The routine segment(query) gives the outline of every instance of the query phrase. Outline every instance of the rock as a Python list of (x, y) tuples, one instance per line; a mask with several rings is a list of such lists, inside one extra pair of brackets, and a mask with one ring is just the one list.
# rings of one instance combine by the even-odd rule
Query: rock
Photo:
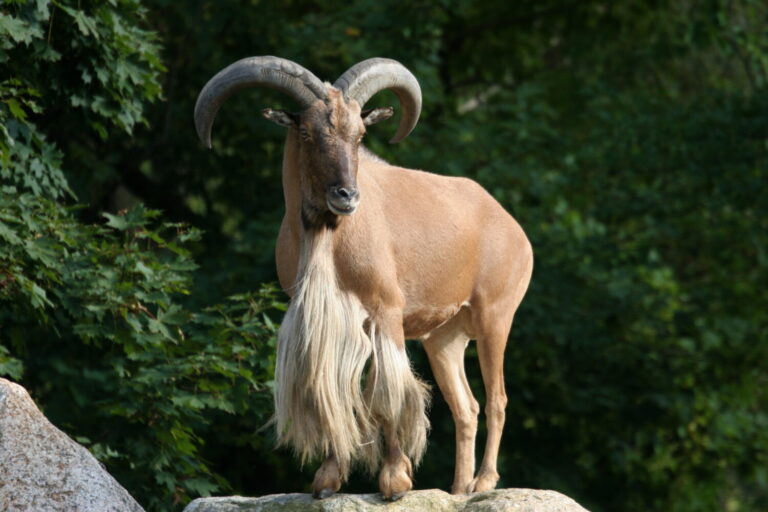
[(144, 512), (139, 505), (83, 446), (79, 445), (50, 423), (36, 406), (24, 388), (0, 377), (0, 510), (8, 512), (37, 511), (55, 512), (60, 511), (95, 512)]
[(499, 489), (471, 495), (456, 496), (437, 489), (411, 491), (400, 500), (392, 503), (383, 502), (378, 494), (364, 494), (360, 495), (338, 494), (322, 500), (315, 500), (308, 494), (278, 494), (256, 498), (236, 497), (204, 498), (196, 499), (185, 508), (184, 512), (381, 512), (565, 512), (588, 512), (571, 499), (557, 492), (548, 490), (514, 489)]

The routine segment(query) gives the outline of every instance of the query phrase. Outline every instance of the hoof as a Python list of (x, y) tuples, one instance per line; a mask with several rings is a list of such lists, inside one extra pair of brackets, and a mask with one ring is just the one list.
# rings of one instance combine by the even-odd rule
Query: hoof
[(469, 481), (470, 482), (454, 484), (451, 489), (451, 494), (458, 495), (465, 495), (472, 494), (475, 485), (476, 479)]
[(313, 492), (313, 498), (318, 499), (324, 499), (334, 495), (337, 492), (334, 490), (329, 488), (325, 488), (318, 491)]
[(408, 492), (399, 492), (401, 493), (397, 493), (393, 494), (390, 501), (395, 502), (393, 501), (397, 501), (403, 498), (407, 493)]
[(500, 476), (494, 472), (493, 473), (481, 471), (471, 483), (468, 489), (469, 493), (477, 493), (495, 489)]
[(391, 502), (399, 501), (401, 499), (407, 494), (407, 490), (402, 492), (398, 492), (391, 495), (391, 497), (387, 497), (385, 494), (381, 493), (381, 497), (382, 501)]
[(323, 499), (331, 496), (337, 492), (341, 487), (342, 483), (342, 476), (337, 461), (332, 457), (328, 457), (317, 471), (312, 486), (312, 494), (315, 499)]
[(385, 501), (395, 501), (403, 497), (412, 487), (412, 482), (411, 478), (412, 472), (412, 467), (409, 459), (403, 455), (398, 458), (386, 461), (379, 475), (379, 488)]

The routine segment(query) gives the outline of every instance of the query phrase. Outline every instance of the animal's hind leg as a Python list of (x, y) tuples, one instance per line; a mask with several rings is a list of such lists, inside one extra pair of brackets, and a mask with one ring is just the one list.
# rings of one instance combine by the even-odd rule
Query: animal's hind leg
[(464, 366), (464, 354), (469, 338), (459, 326), (459, 319), (455, 319), (431, 334), (423, 343), (436, 381), (452, 413), (455, 422), (456, 452), (455, 472), (452, 491), (455, 495), (471, 492), (471, 485), (474, 474), (475, 460), (474, 452), (479, 406), (472, 393), (466, 378)]
[(505, 410), (507, 402), (507, 398), (505, 390), (503, 365), (504, 353), (511, 325), (511, 318), (507, 320), (496, 318), (480, 328), (478, 333), (477, 348), (480, 365), (486, 393), (485, 413), (486, 417), (487, 437), (484, 455), (478, 474), (471, 484), (471, 492), (481, 492), (495, 488), (499, 475), (497, 471), (497, 462), (501, 438), (505, 421)]

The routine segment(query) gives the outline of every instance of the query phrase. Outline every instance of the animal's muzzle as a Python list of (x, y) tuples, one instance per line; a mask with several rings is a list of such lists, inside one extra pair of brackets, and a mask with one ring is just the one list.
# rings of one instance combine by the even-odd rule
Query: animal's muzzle
[(329, 208), (334, 214), (341, 215), (349, 215), (354, 212), (359, 204), (359, 192), (356, 188), (339, 186), (335, 186), (330, 188), (327, 194), (327, 204)]

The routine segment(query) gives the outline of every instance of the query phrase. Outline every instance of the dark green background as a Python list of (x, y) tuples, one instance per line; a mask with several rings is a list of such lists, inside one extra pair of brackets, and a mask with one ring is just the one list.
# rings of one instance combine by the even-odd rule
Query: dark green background
[[(398, 59), (419, 78), (425, 99), (420, 123), (410, 137), (395, 146), (386, 145), (397, 119), (370, 129), (367, 146), (397, 165), (471, 177), (486, 187), (523, 225), (535, 249), (533, 282), (516, 318), (506, 357), (507, 420), (500, 458), (501, 486), (551, 488), (566, 493), (593, 511), (758, 511), (768, 509), (768, 186), (768, 6), (762, 1), (435, 1), (314, 1), (4, 0), (0, 11), (0, 373), (25, 385), (52, 421), (87, 446), (148, 510), (178, 509), (191, 498), (212, 493), (264, 494), (307, 490), (314, 467), (301, 471), (289, 452), (273, 450), (273, 434), (260, 428), (270, 417), (274, 335), (286, 297), (265, 283), (275, 282), (273, 245), (283, 208), (279, 173), (283, 131), (260, 118), (260, 108), (294, 106), (266, 90), (248, 90), (230, 99), (216, 121), (212, 151), (203, 149), (193, 130), (192, 111), (198, 91), (217, 70), (244, 56), (274, 54), (294, 60), (331, 83), (352, 64), (375, 55)], [(415, 479), (417, 488), (449, 487), (453, 471), (453, 424), (443, 399), (435, 394), (429, 448)], [(482, 404), (482, 388), (472, 346), (467, 369)], [(419, 374), (432, 381), (417, 343), (408, 346)], [(347, 488), (372, 492), (376, 481), (357, 474)], [(383, 92), (370, 105), (396, 104), (394, 95)]]

